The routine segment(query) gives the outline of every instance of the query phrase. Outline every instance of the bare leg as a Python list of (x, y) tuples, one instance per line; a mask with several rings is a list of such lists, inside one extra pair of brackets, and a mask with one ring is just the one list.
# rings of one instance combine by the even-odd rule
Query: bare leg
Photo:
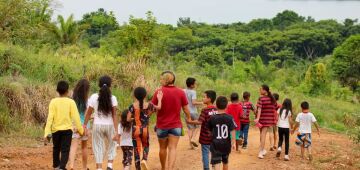
[(221, 165), (220, 163), (218, 164), (213, 165), (213, 169), (216, 170), (220, 170), (220, 166), (221, 168), (220, 164)]
[(223, 170), (228, 170), (228, 164), (223, 164)]
[[(272, 148), (274, 145), (274, 134), (272, 130), (269, 132), (269, 133), (270, 148)], [(269, 126), (268, 128), (270, 128)]]
[(260, 142), (261, 142), (260, 145), (260, 151), (266, 150), (265, 149), (266, 135), (267, 135), (268, 127), (263, 127), (262, 129), (261, 127)]
[(305, 150), (304, 145), (301, 145), (301, 156), (303, 160), (304, 158), (304, 154)]
[(189, 140), (190, 148), (193, 149), (193, 145), (191, 144), (194, 132), (194, 129), (192, 129), (188, 128), (188, 134)]
[(169, 153), (168, 160), (169, 170), (174, 170), (175, 168), (176, 155), (176, 151), (178, 143), (180, 137), (178, 136), (169, 135), (168, 140), (169, 140), (168, 145)]
[(76, 156), (77, 149), (79, 140), (75, 138), (73, 138), (72, 141), (70, 149), (69, 160), (69, 169), (73, 169), (74, 168), (74, 164)]
[(273, 149), (276, 149), (277, 137), (277, 128), (274, 124), (273, 129), (273, 133), (274, 137), (273, 135), (274, 141), (273, 145), (270, 145), (275, 148)]
[(81, 141), (82, 155), (82, 161), (83, 169), (86, 170), (87, 168), (87, 141)]
[(161, 169), (164, 170), (166, 169), (166, 165), (167, 153), (168, 142), (168, 138), (164, 138), (166, 139), (158, 139), (160, 147), (159, 155), (161, 164)]

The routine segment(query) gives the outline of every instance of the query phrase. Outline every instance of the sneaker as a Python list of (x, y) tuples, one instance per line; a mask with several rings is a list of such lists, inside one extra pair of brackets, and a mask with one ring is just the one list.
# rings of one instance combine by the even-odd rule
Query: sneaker
[(259, 160), (260, 159), (264, 159), (264, 156), (262, 151), (260, 151), (258, 155)]
[(113, 169), (109, 167), (108, 166), (106, 170), (113, 170)]
[(267, 151), (266, 150), (262, 150), (262, 154), (264, 157), (267, 153)]
[(290, 160), (288, 155), (285, 155), (284, 158), (285, 161), (289, 161)]
[(148, 170), (148, 166), (147, 165), (146, 160), (142, 160), (141, 163), (141, 169), (144, 170)]
[(247, 146), (242, 146), (242, 149), (247, 149)]
[(281, 147), (279, 147), (276, 154), (276, 157), (280, 157), (281, 153)]

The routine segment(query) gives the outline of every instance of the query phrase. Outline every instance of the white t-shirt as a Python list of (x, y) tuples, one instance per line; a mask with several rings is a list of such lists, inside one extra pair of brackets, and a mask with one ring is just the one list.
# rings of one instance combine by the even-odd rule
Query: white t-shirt
[[(98, 110), (98, 106), (99, 104), (98, 99), (99, 95), (96, 93), (92, 95), (91, 96), (88, 100), (88, 106), (93, 108), (94, 110), (94, 124), (103, 125), (113, 125), (112, 113), (111, 115), (111, 113), (106, 116), (100, 112)], [(112, 103), (113, 108), (114, 107), (118, 106), (118, 103), (116, 97), (112, 95), (111, 99)]]
[(286, 114), (287, 110), (285, 109), (282, 110), (282, 114), (280, 114), (280, 110), (282, 109), (278, 109), (278, 117), (279, 117), (278, 121), (277, 126), (281, 128), (290, 128), (289, 118), (291, 115), (291, 111), (289, 111), (287, 117)]
[(119, 135), (121, 135), (120, 146), (133, 146), (132, 139), (132, 130), (131, 128), (129, 132), (124, 131), (123, 127), (122, 127), (121, 123), (119, 123), (118, 130)]
[(311, 133), (311, 129), (313, 121), (314, 122), (316, 122), (316, 119), (313, 114), (309, 112), (308, 113), (304, 113), (302, 112), (298, 114), (296, 118), (296, 122), (299, 122), (300, 123), (299, 130), (300, 133)]
[(193, 105), (192, 100), (196, 100), (197, 98), (196, 91), (192, 89), (184, 89), (184, 91), (186, 95), (188, 102), (189, 109), (190, 113), (197, 113), (197, 109), (195, 105)]

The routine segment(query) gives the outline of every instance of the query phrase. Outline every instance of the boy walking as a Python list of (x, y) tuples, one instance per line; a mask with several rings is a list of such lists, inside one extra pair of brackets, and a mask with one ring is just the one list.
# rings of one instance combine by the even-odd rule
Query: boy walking
[(49, 107), (49, 112), (45, 129), (45, 133), (44, 138), (46, 139), (51, 134), (53, 141), (53, 167), (57, 170), (66, 170), (66, 165), (68, 161), (69, 154), (72, 138), (72, 134), (73, 122), (74, 122), (79, 133), (82, 135), (84, 134), (84, 129), (81, 124), (79, 115), (75, 101), (68, 97), (68, 92), (69, 86), (66, 81), (60, 81), (57, 85), (57, 92), (59, 93), (60, 97), (55, 98), (51, 100)]
[(208, 123), (211, 117), (217, 114), (217, 110), (215, 106), (212, 104), (215, 102), (216, 98), (216, 92), (212, 90), (208, 90), (204, 92), (203, 97), (203, 102), (206, 106), (206, 107), (202, 109), (199, 119), (190, 123), (195, 124), (201, 124), (201, 128), (200, 133), (199, 142), (201, 145), (202, 156), (203, 168), (205, 170), (209, 170), (209, 161), (210, 145), (212, 140), (211, 136), (211, 132), (209, 128), (208, 127)]
[[(190, 114), (192, 120), (197, 120), (199, 116), (197, 110), (197, 106), (203, 105), (203, 102), (200, 102), (195, 99), (197, 99), (197, 95), (195, 90), (196, 86), (196, 79), (191, 77), (188, 77), (186, 81), (187, 88), (185, 89), (184, 90), (189, 104), (189, 108)], [(198, 145), (195, 141), (195, 139), (198, 133), (198, 125), (191, 124), (187, 123), (188, 132), (190, 148), (193, 149), (195, 148), (193, 147), (198, 147)]]
[(304, 157), (305, 148), (308, 152), (309, 160), (312, 161), (313, 157), (312, 158), (311, 147), (312, 142), (311, 138), (311, 134), (312, 132), (311, 127), (312, 123), (314, 123), (317, 130), (318, 135), (320, 136), (319, 126), (318, 125), (314, 116), (309, 110), (309, 103), (305, 101), (301, 103), (302, 112), (297, 115), (296, 119), (296, 123), (291, 133), (293, 134), (295, 130), (299, 127), (299, 132), (296, 139), (296, 145), (300, 146), (301, 148), (301, 155), (303, 159)]
[(208, 123), (208, 127), (212, 133), (212, 139), (210, 147), (211, 155), (211, 163), (215, 170), (220, 170), (221, 163), (223, 163), (223, 170), (228, 170), (228, 163), (229, 155), (231, 151), (231, 148), (235, 149), (235, 138), (230, 138), (230, 134), (235, 137), (235, 131), (236, 125), (232, 116), (228, 114), (226, 114), (225, 110), (229, 101), (223, 96), (219, 96), (216, 101), (216, 105), (218, 110), (218, 114), (212, 116)]
[(240, 140), (239, 144), (242, 145), (242, 148), (245, 149), (247, 148), (248, 140), (247, 142), (248, 136), (249, 127), (250, 119), (250, 111), (252, 111), (255, 115), (255, 109), (254, 105), (250, 102), (250, 93), (246, 91), (246, 92), (243, 93), (243, 100), (241, 103), (243, 111), (243, 115), (240, 118), (241, 125), (240, 126)]
[(236, 133), (235, 137), (233, 136), (230, 137), (236, 139), (236, 151), (239, 151), (240, 139), (240, 128), (241, 126), (240, 121), (240, 117), (243, 116), (243, 112), (242, 107), (239, 101), (239, 97), (238, 93), (232, 93), (230, 96), (231, 103), (227, 106), (226, 113), (230, 114), (233, 118), (236, 124), (236, 130), (235, 128)]

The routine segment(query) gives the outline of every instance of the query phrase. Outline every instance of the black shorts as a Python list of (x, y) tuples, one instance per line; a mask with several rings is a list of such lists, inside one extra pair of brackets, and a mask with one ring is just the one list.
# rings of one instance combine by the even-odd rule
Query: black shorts
[(217, 152), (215, 151), (216, 152), (211, 152), (211, 164), (213, 165), (218, 164), (222, 162), (224, 164), (228, 164), (229, 153), (224, 154), (224, 153)]

